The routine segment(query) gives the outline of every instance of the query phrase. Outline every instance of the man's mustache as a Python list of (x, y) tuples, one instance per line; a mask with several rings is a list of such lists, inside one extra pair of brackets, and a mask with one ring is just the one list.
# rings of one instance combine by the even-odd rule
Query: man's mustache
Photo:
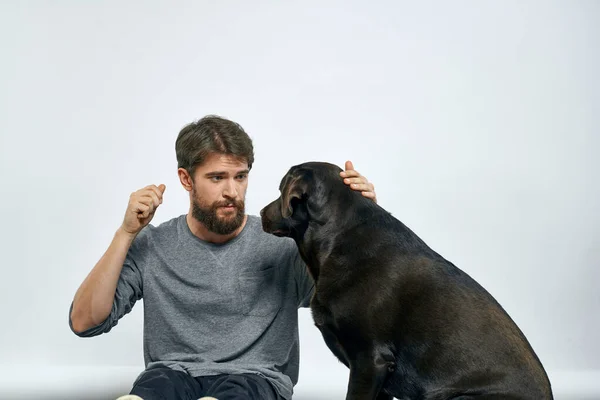
[(244, 209), (245, 205), (244, 201), (240, 200), (231, 200), (227, 201), (221, 201), (213, 203), (213, 208), (224, 207), (229, 206), (233, 206), (239, 209)]

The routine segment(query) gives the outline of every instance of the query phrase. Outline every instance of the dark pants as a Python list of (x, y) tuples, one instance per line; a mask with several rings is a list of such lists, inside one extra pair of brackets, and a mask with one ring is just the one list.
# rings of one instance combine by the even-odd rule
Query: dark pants
[(154, 367), (143, 372), (134, 383), (131, 393), (139, 396), (146, 400), (196, 400), (204, 396), (211, 396), (221, 400), (252, 400), (256, 399), (267, 400), (281, 400), (273, 387), (266, 379), (254, 374), (222, 375), (199, 377), (195, 378), (184, 372), (173, 370), (167, 367)]

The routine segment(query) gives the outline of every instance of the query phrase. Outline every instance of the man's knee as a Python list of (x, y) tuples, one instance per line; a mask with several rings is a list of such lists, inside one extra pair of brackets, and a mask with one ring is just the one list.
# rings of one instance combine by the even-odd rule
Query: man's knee
[(231, 375), (222, 375), (212, 378), (214, 379), (210, 386), (206, 392), (206, 396), (211, 396), (220, 400), (225, 400), (243, 398), (267, 400), (276, 400), (280, 398), (275, 389), (268, 380), (258, 375), (252, 374), (235, 374)]
[(145, 370), (138, 377), (134, 383), (130, 394), (134, 394), (146, 399), (160, 398), (169, 399), (197, 399), (200, 395), (200, 388), (197, 382), (188, 374), (184, 372), (161, 366), (157, 366)]

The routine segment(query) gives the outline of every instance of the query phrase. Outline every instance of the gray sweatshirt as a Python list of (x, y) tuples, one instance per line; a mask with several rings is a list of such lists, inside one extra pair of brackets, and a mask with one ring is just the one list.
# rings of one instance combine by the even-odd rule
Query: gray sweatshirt
[(148, 225), (139, 233), (129, 250), (121, 272), (111, 313), (103, 323), (78, 334), (82, 337), (92, 337), (110, 331), (124, 315), (130, 312), (136, 301), (143, 298), (144, 314), (144, 356), (146, 367), (161, 365), (187, 372), (192, 376), (239, 373), (255, 373), (267, 378), (284, 398), (290, 399), (298, 379), (299, 363), (298, 307), (308, 307), (314, 286), (293, 240), (286, 238), (279, 238), (263, 232), (259, 217), (249, 215), (246, 225), (239, 235), (225, 244), (212, 244), (201, 240), (191, 233), (186, 221), (185, 214), (156, 226)]

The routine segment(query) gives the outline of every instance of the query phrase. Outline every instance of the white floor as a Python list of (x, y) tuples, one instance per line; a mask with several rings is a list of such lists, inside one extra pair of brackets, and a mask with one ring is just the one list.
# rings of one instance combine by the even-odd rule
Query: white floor
[[(0, 399), (15, 400), (27, 400), (31, 399), (44, 400), (110, 400), (128, 392), (133, 381), (141, 371), (140, 367), (69, 367), (57, 366), (53, 367), (41, 366), (30, 367), (24, 366), (0, 366)], [(600, 400), (600, 371), (549, 371), (556, 400)], [(347, 377), (338, 375), (333, 378), (324, 371), (303, 371), (299, 384), (295, 388), (294, 400), (344, 399), (346, 382)]]

